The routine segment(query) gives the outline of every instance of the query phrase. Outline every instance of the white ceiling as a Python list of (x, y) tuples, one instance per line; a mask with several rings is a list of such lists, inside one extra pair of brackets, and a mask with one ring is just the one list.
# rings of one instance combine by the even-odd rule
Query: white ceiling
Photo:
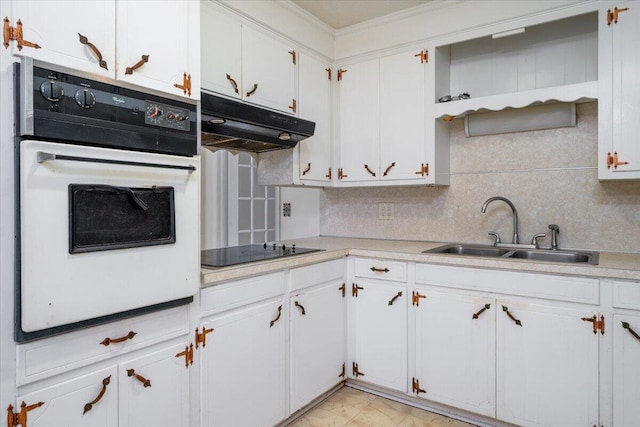
[(291, 0), (296, 4), (318, 18), (322, 21), (335, 29), (339, 29), (394, 13), (406, 9), (424, 4), (432, 0)]

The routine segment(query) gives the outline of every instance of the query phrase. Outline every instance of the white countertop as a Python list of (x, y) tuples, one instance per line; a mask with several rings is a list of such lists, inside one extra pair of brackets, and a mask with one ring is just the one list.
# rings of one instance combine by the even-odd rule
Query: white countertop
[(323, 249), (325, 251), (221, 268), (201, 268), (201, 282), (204, 287), (223, 281), (321, 262), (349, 255), (393, 259), (465, 267), (480, 267), (507, 270), (570, 275), (601, 278), (632, 280), (640, 280), (640, 254), (626, 253), (600, 252), (599, 265), (583, 264), (571, 264), (513, 259), (474, 257), (449, 254), (422, 253), (422, 251), (446, 244), (441, 242), (408, 241), (329, 237), (314, 237), (282, 243), (289, 244), (294, 243), (299, 247)]

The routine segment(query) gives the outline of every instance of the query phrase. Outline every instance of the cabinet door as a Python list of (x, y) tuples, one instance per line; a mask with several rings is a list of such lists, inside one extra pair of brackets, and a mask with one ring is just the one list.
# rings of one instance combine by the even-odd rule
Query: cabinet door
[(247, 26), (242, 26), (242, 74), (243, 78), (241, 95), (246, 101), (289, 113), (294, 115), (293, 100), (297, 102), (296, 87), (296, 76), (297, 66), (294, 60), (294, 48), (270, 35), (265, 34)]
[(189, 426), (189, 395), (189, 369), (185, 367), (184, 358), (175, 356), (184, 350), (187, 342), (172, 346), (120, 364), (118, 373), (119, 389), (119, 427), (158, 426), (162, 425), (173, 426)]
[(416, 372), (415, 376), (424, 392), (417, 396), (491, 417), (495, 417), (495, 323), (496, 307), (493, 298), (435, 291), (427, 289), (417, 289), (425, 298), (421, 299), (418, 306), (414, 306), (416, 327)]
[[(142, 0), (117, 0), (117, 78), (130, 83), (177, 95), (183, 95), (183, 91), (173, 86), (175, 84), (183, 84), (183, 73), (190, 74), (192, 83), (192, 98), (198, 98), (199, 91), (199, 2), (186, 2), (178, 0), (163, 1), (161, 7), (157, 7), (154, 3)], [(148, 56), (146, 63), (143, 58)]]
[(215, 317), (204, 322), (202, 328), (214, 328), (213, 332), (207, 336), (207, 346), (199, 349), (201, 384), (201, 427), (220, 426), (231, 427), (256, 426), (272, 426), (286, 417), (285, 398), (285, 322), (281, 300)]
[(300, 91), (299, 114), (301, 118), (315, 122), (315, 131), (313, 136), (298, 143), (300, 179), (306, 181), (321, 181), (326, 182), (330, 181), (329, 172), (332, 157), (331, 118), (331, 84), (330, 75), (331, 65), (316, 59), (308, 55), (300, 55), (299, 59), (300, 73)]
[(426, 156), (425, 77), (426, 63), (422, 63), (419, 57), (412, 51), (385, 57), (380, 60), (380, 180), (413, 179), (421, 177), (421, 165), (429, 162)]
[(612, 35), (613, 75), (613, 143), (612, 152), (618, 153), (619, 161), (628, 163), (610, 169), (616, 179), (621, 179), (627, 175), (631, 178), (640, 178), (640, 145), (638, 141), (640, 134), (640, 105), (637, 100), (640, 95), (640, 81), (637, 77), (640, 65), (640, 12), (636, 2), (616, 4), (618, 8), (628, 7), (628, 9), (619, 15), (619, 20), (617, 24), (612, 24), (610, 30)]
[(634, 427), (640, 425), (640, 407), (637, 402), (640, 394), (640, 340), (636, 335), (640, 334), (640, 315), (613, 315), (613, 358), (614, 362), (613, 373), (613, 419), (615, 427)]
[[(69, 0), (57, 1), (13, 0), (12, 5), (12, 16), (9, 15), (10, 25), (15, 27), (19, 19), (22, 23), (23, 38), (30, 42), (39, 44), (40, 48), (24, 47), (19, 50), (15, 41), (10, 42), (12, 52), (17, 55), (23, 55), (54, 64), (113, 78), (115, 74), (115, 2), (111, 0), (98, 0), (89, 2), (81, 0), (73, 1)], [(97, 54), (87, 45), (80, 42), (80, 35), (84, 36), (100, 52), (108, 70), (99, 66)]]
[(379, 130), (380, 112), (379, 85), (380, 78), (379, 71), (379, 59), (341, 67), (342, 72), (342, 79), (338, 82), (339, 94), (339, 158), (338, 166), (346, 176), (340, 180), (345, 182), (378, 180), (380, 175), (379, 167), (380, 161), (380, 154), (379, 150), (380, 140)]
[[(351, 377), (382, 386), (391, 388), (403, 392), (407, 392), (407, 290), (405, 286), (390, 286), (361, 281), (356, 284), (360, 288), (353, 304), (355, 328), (355, 353), (351, 365), (347, 367)], [(352, 369), (355, 363), (361, 375), (357, 375)]]
[(241, 57), (242, 49), (241, 23), (228, 15), (212, 2), (201, 2), (201, 41), (200, 45), (201, 57), (201, 88), (236, 98), (241, 98), (240, 92), (242, 81), (242, 61)]
[(346, 378), (342, 375), (345, 359), (345, 313), (344, 298), (340, 289), (343, 282), (336, 281), (318, 288), (293, 296), (290, 302), (291, 324), (291, 412), (293, 413)]
[(71, 426), (96, 427), (113, 427), (118, 426), (118, 378), (117, 371), (115, 367), (98, 371), (33, 392), (19, 396), (14, 412), (18, 412), (23, 401), (27, 406), (41, 402), (45, 402), (42, 406), (28, 412), (29, 427)]
[(598, 425), (598, 367), (599, 335), (592, 332), (593, 325), (580, 319), (584, 317), (591, 318), (593, 314), (588, 307), (551, 306), (525, 301), (497, 301), (497, 418), (519, 425), (534, 426), (580, 427)]

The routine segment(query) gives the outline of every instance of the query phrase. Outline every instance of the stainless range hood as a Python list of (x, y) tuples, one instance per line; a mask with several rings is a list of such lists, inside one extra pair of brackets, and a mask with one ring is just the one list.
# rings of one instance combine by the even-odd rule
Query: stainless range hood
[(237, 101), (201, 92), (201, 118), (202, 146), (211, 150), (225, 149), (258, 153), (282, 149), (293, 148), (300, 141), (313, 135), (315, 128), (315, 123), (285, 114), (250, 105)]

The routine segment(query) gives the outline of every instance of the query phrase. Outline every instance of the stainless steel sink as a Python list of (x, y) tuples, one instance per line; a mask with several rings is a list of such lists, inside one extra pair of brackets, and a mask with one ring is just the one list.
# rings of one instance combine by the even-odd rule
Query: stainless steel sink
[(509, 249), (486, 245), (460, 244), (450, 244), (448, 245), (442, 246), (432, 249), (423, 251), (423, 253), (438, 253), (475, 256), (490, 257), (500, 257), (512, 251)]
[(599, 253), (592, 251), (562, 250), (534, 249), (522, 249), (514, 247), (504, 247), (474, 244), (463, 244), (457, 243), (446, 245), (423, 251), (423, 253), (435, 253), (468, 256), (521, 259), (545, 262), (576, 263), (598, 265)]

